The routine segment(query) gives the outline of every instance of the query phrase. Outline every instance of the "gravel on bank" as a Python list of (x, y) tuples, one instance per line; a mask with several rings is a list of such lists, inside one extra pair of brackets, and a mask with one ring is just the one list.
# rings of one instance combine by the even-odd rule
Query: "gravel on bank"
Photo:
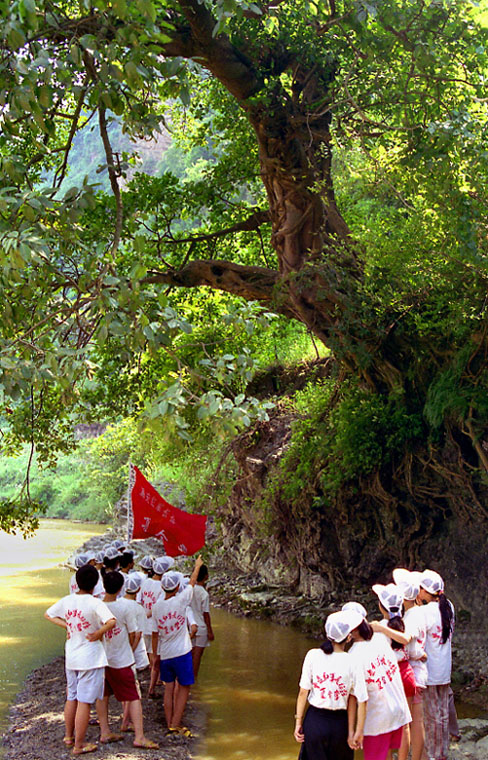
[[(71, 750), (63, 745), (64, 729), (63, 712), (65, 696), (64, 658), (60, 657), (30, 674), (9, 713), (9, 726), (3, 737), (3, 749), (5, 760), (63, 760), (73, 757)], [(162, 699), (150, 700), (144, 697), (148, 688), (149, 668), (138, 675), (143, 696), (144, 729), (146, 737), (159, 743), (160, 750), (142, 750), (132, 746), (133, 734), (127, 733), (122, 741), (106, 745), (98, 744), (98, 751), (85, 755), (91, 758), (102, 758), (106, 760), (133, 760), (137, 758), (175, 760), (191, 760), (205, 729), (205, 712), (190, 697), (183, 720), (195, 736), (191, 740), (183, 737), (171, 738), (164, 737), (166, 726), (164, 721)], [(121, 705), (111, 696), (110, 703), (110, 723), (113, 731), (117, 732), (120, 725)], [(89, 725), (86, 741), (97, 742), (99, 734), (98, 725)]]

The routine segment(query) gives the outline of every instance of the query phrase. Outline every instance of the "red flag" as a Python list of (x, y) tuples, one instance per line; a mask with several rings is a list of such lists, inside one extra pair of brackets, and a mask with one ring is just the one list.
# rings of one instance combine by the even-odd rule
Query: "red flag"
[(147, 480), (136, 466), (129, 464), (128, 514), (128, 540), (147, 538), (151, 536), (157, 537), (163, 542), (165, 554), (169, 556), (192, 555), (205, 545), (206, 515), (191, 514), (173, 506), (166, 501)]

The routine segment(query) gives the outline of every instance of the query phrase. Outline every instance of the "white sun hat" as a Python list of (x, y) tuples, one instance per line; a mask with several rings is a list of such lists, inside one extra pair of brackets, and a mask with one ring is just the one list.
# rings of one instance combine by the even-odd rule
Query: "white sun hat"
[(444, 582), (441, 576), (437, 572), (427, 569), (421, 574), (420, 582), (420, 586), (429, 593), (433, 595), (436, 595), (444, 592)]
[(105, 557), (110, 560), (112, 560), (116, 558), (121, 556), (121, 552), (115, 547), (112, 545), (107, 548), (105, 552)]
[(90, 562), (94, 557), (92, 553), (81, 553), (76, 555), (74, 559), (74, 565), (76, 569), (79, 569)]
[[(153, 562), (153, 570), (157, 575), (162, 574), (169, 570), (174, 564), (175, 560), (171, 557), (164, 555), (156, 558)], [(156, 564), (159, 569), (156, 571)]]
[(152, 570), (153, 568), (153, 557), (149, 555), (144, 555), (138, 563), (140, 567), (141, 567), (146, 570)]
[(342, 611), (329, 614), (325, 624), (325, 631), (328, 638), (335, 642), (339, 643), (345, 640), (351, 631), (358, 627), (362, 623), (364, 619), (361, 613), (352, 610)]
[(125, 585), (125, 591), (131, 593), (136, 593), (140, 589), (142, 581), (141, 576), (137, 573), (131, 573), (128, 577), (127, 581)]
[(390, 614), (401, 615), (403, 600), (403, 595), (401, 589), (396, 585), (392, 583), (386, 585), (378, 584), (373, 585), (372, 589), (379, 599), (381, 604)]
[(412, 572), (404, 568), (395, 568), (392, 573), (395, 584), (399, 587), (404, 599), (410, 601), (415, 600), (418, 595), (420, 587), (420, 574), (416, 572)]
[(354, 601), (350, 601), (345, 603), (342, 607), (342, 611), (353, 611), (359, 613), (365, 620), (367, 617), (367, 611), (363, 605)]
[(177, 572), (167, 572), (162, 576), (161, 583), (162, 587), (165, 591), (170, 592), (175, 590), (179, 585), (181, 581), (180, 576), (181, 574)]

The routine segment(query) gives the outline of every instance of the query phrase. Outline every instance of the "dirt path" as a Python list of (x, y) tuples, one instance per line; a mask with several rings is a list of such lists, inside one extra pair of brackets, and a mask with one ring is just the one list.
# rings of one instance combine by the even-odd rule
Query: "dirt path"
[[(65, 748), (62, 741), (64, 734), (63, 712), (65, 692), (64, 659), (60, 657), (31, 673), (10, 711), (10, 724), (3, 737), (4, 760), (63, 760), (74, 757), (70, 750)], [(162, 700), (149, 700), (143, 697), (144, 729), (147, 737), (158, 742), (161, 749), (152, 751), (136, 749), (132, 745), (132, 734), (127, 734), (122, 741), (109, 745), (100, 745), (98, 750), (86, 756), (94, 759), (113, 760), (133, 760), (140, 757), (149, 760), (189, 760), (194, 754), (199, 738), (203, 735), (205, 722), (204, 711), (190, 699), (185, 715), (185, 723), (192, 731), (196, 738), (166, 738), (163, 714)], [(118, 730), (121, 707), (112, 696), (110, 700), (111, 727), (114, 731)], [(90, 726), (87, 735), (88, 741), (98, 741), (98, 726)], [(142, 693), (147, 693), (148, 671), (140, 677)]]

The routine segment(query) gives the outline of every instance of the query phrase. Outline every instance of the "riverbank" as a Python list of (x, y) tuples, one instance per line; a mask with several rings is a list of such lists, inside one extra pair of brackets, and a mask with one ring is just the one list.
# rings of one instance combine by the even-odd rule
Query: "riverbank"
[[(64, 658), (59, 657), (30, 674), (9, 713), (9, 726), (3, 737), (4, 756), (6, 760), (62, 760), (73, 755), (63, 744), (64, 729), (63, 716), (65, 693)], [(190, 697), (185, 714), (185, 723), (192, 731), (194, 738), (165, 738), (162, 700), (149, 700), (143, 697), (144, 729), (147, 737), (159, 743), (160, 750), (142, 750), (132, 747), (133, 735), (128, 732), (122, 741), (107, 745), (99, 745), (98, 751), (89, 756), (109, 760), (132, 760), (143, 756), (149, 760), (164, 756), (165, 760), (188, 760), (192, 757), (205, 728), (205, 713)], [(117, 731), (121, 712), (121, 705), (113, 697), (110, 701), (110, 719), (113, 732)], [(99, 732), (97, 725), (88, 727), (87, 741), (97, 742)], [(140, 675), (141, 690), (143, 694), (147, 693), (149, 668)]]
[[(340, 607), (346, 599), (343, 593), (331, 593), (318, 599), (313, 594), (306, 596), (287, 586), (271, 584), (268, 580), (255, 571), (246, 573), (232, 565), (220, 548), (215, 527), (210, 519), (207, 531), (207, 562), (210, 572), (210, 578), (207, 585), (213, 606), (219, 607), (235, 615), (270, 621), (295, 629), (316, 639), (321, 638), (325, 618)], [(453, 661), (452, 686), (458, 700), (474, 705), (484, 714), (488, 714), (488, 662), (485, 632), (474, 626), (470, 614), (458, 607), (456, 619), (456, 628), (453, 644)], [(84, 543), (80, 550), (100, 551), (103, 545), (118, 538), (125, 539), (127, 515), (126, 500), (122, 499), (118, 504), (114, 526), (103, 535), (95, 536)], [(370, 588), (358, 587), (348, 596), (364, 605), (372, 620), (377, 616), (377, 601)], [(161, 551), (161, 544), (157, 539), (152, 538), (134, 543), (139, 556), (150, 554), (157, 556)], [(177, 558), (178, 569), (190, 573), (194, 559)]]

